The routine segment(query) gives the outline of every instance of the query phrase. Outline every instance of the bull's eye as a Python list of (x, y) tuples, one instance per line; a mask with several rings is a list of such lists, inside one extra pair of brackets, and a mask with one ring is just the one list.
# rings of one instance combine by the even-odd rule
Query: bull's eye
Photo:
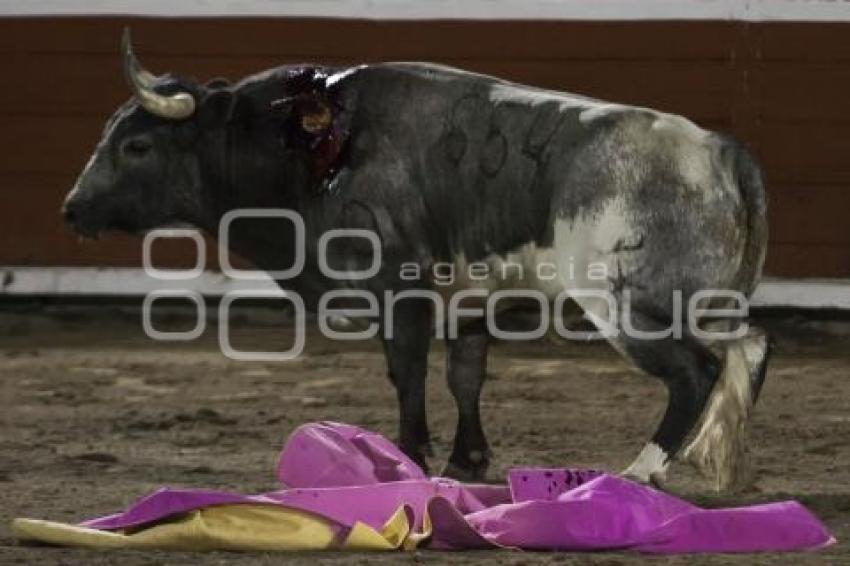
[(149, 139), (142, 137), (135, 137), (137, 138), (132, 138), (124, 142), (122, 146), (122, 153), (127, 156), (137, 158), (145, 156), (152, 148), (152, 145)]

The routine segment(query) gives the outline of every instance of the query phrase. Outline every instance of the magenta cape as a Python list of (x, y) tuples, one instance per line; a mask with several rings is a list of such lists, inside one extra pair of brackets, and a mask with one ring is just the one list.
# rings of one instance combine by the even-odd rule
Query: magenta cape
[(154, 523), (174, 515), (209, 506), (236, 503), (261, 503), (286, 506), (314, 513), (329, 521), (342, 538), (358, 520), (378, 530), (400, 508), (405, 509), (415, 528), (421, 529), (426, 513), (434, 527), (427, 547), (448, 550), (482, 549), (501, 547), (567, 551), (632, 550), (649, 553), (738, 552), (786, 551), (821, 548), (835, 542), (824, 525), (803, 506), (793, 501), (724, 509), (702, 509), (670, 495), (613, 475), (590, 470), (522, 468), (510, 471), (507, 485), (499, 486), (463, 484), (444, 478), (428, 478), (419, 467), (382, 436), (345, 424), (326, 422), (303, 425), (291, 435), (280, 457), (277, 475), (284, 489), (260, 495), (245, 495), (220, 491), (163, 488), (143, 498), (125, 512), (87, 521), (83, 526), (107, 531)]

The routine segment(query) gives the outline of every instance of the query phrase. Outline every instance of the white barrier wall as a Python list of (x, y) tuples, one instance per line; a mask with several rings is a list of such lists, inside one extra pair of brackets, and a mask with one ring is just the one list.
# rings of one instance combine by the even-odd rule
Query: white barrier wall
[[(271, 279), (253, 280), (238, 280), (230, 278), (220, 272), (206, 271), (190, 281), (154, 279), (140, 269), (130, 268), (54, 268), (0, 267), (0, 296), (104, 296), (119, 297), (142, 296), (155, 291), (182, 289), (189, 289), (209, 297), (220, 297), (232, 291), (239, 290), (273, 291), (278, 288)], [(833, 279), (792, 280), (788, 279), (765, 278), (758, 287), (750, 302), (750, 307), (782, 307), (828, 309), (850, 309), (850, 281)]]
[(127, 14), (162, 16), (287, 16), (389, 19), (560, 19), (593, 20), (675, 20), (808, 21), (850, 21), (850, 2), (842, 0), (183, 0), (179, 2), (166, 0), (0, 0), (0, 15), (104, 15)]

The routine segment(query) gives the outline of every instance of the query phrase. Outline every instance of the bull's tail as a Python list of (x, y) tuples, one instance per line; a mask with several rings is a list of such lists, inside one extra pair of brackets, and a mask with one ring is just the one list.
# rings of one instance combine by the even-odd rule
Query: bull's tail
[(752, 480), (746, 449), (747, 424), (763, 383), (772, 346), (771, 338), (761, 329), (750, 327), (748, 336), (723, 344), (722, 351), (723, 370), (714, 386), (693, 439), (682, 455), (682, 459), (694, 465), (703, 475), (711, 480), (718, 491), (732, 490), (747, 486)]
[(724, 144), (730, 154), (731, 167), (739, 189), (745, 208), (747, 236), (737, 280), (737, 288), (749, 296), (754, 290), (760, 278), (765, 258), (768, 238), (767, 211), (767, 200), (760, 168), (746, 148), (738, 142), (727, 138)]
[[(763, 383), (772, 341), (764, 331), (752, 326), (746, 337), (719, 345), (724, 368), (714, 387), (693, 440), (683, 453), (683, 458), (712, 480), (718, 490), (732, 489), (745, 485), (752, 479), (747, 465), (746, 448), (746, 425)], [(768, 236), (767, 217), (767, 202), (760, 169), (746, 149), (734, 140), (725, 139), (722, 144), (724, 161), (731, 169), (743, 202), (746, 221), (746, 238), (740, 266), (734, 285), (737, 290), (751, 295), (759, 281), (765, 257)]]

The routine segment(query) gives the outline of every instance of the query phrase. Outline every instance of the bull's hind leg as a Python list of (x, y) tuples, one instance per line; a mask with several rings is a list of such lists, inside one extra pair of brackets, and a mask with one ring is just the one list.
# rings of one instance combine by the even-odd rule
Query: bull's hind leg
[(481, 390), (485, 379), (489, 334), (483, 319), (461, 326), (457, 339), (447, 340), (447, 377), (449, 388), (455, 400), (458, 411), (458, 419), (453, 449), (443, 473), (444, 476), (466, 481), (475, 481), (484, 479), (489, 463), (490, 452), (481, 423), (479, 405)]
[[(660, 484), (664, 482), (669, 464), (679, 451), (702, 413), (721, 370), (721, 361), (705, 346), (689, 336), (655, 339), (622, 331), (612, 340), (619, 349), (641, 369), (663, 381), (668, 391), (668, 404), (662, 420), (650, 442), (646, 444), (634, 462), (624, 471), (624, 475), (644, 483)], [(662, 332), (670, 327), (669, 321), (663, 321), (635, 309), (631, 315), (631, 324), (634, 329), (646, 332)]]
[(724, 357), (724, 368), (705, 410), (703, 419), (693, 440), (683, 453), (683, 458), (692, 464), (705, 476), (712, 480), (717, 490), (731, 489), (745, 483), (749, 478), (745, 446), (747, 420), (762, 388), (771, 349), (771, 340), (761, 329), (751, 327), (745, 337), (719, 345)]

